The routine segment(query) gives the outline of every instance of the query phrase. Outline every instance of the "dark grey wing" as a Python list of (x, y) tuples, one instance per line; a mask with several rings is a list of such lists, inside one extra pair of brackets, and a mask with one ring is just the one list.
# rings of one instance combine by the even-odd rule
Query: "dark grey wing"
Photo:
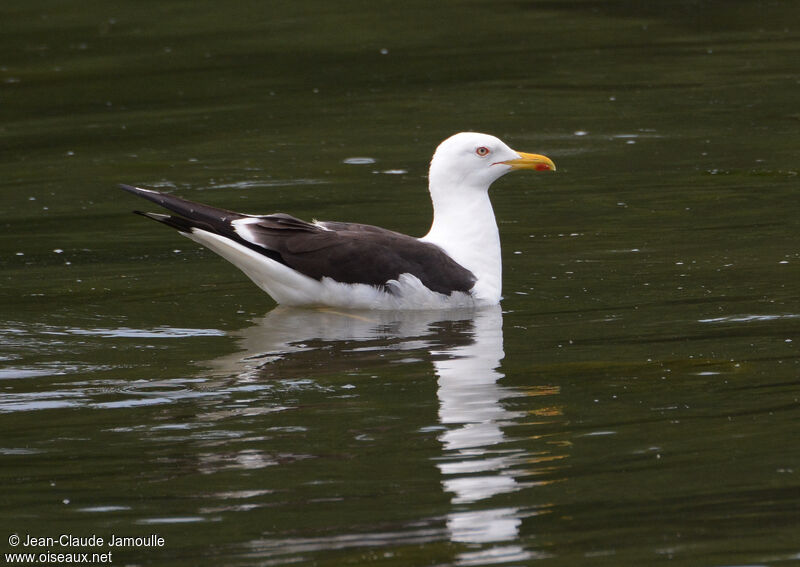
[(251, 239), (264, 247), (278, 252), (285, 264), (302, 273), (316, 279), (327, 277), (343, 283), (361, 283), (380, 287), (406, 273), (414, 275), (428, 288), (439, 293), (449, 294), (455, 291), (468, 292), (477, 280), (472, 273), (449, 257), (441, 248), (406, 235), (371, 225), (353, 223), (331, 222), (320, 223), (324, 228), (313, 224), (317, 231), (297, 230), (292, 236), (273, 227), (273, 215), (264, 218), (264, 222), (248, 223)]
[(191, 232), (197, 229), (221, 235), (317, 280), (327, 277), (342, 283), (358, 283), (381, 286), (405, 273), (415, 275), (428, 289), (448, 295), (455, 291), (468, 292), (477, 280), (471, 272), (457, 263), (438, 247), (409, 236), (374, 226), (354, 223), (332, 222), (313, 224), (283, 213), (260, 216), (244, 215), (152, 191), (123, 185), (123, 189), (163, 206), (181, 216), (139, 213), (184, 232)]

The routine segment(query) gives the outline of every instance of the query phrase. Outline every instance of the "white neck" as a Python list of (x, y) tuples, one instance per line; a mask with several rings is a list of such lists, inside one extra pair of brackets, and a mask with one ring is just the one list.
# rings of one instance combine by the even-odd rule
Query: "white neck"
[[(441, 248), (455, 261), (471, 271), (477, 279), (472, 292), (476, 299), (490, 303), (496, 303), (500, 300), (502, 283), (502, 266), (499, 234), (487, 188), (464, 185), (465, 179), (453, 179), (449, 172), (439, 172), (432, 166), (429, 179), (434, 216), (430, 232), (420, 240), (435, 244)], [(457, 186), (459, 191), (454, 192), (450, 187)]]

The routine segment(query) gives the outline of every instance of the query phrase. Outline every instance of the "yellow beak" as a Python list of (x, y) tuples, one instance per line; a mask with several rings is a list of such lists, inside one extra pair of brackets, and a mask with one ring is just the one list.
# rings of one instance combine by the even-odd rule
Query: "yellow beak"
[(516, 152), (520, 155), (519, 159), (506, 160), (500, 163), (508, 165), (514, 170), (556, 171), (556, 167), (553, 161), (549, 158), (542, 155), (519, 152)]

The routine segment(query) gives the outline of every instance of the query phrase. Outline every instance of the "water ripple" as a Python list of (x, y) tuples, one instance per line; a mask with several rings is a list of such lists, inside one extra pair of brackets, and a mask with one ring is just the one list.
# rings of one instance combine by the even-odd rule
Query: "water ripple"
[(700, 323), (715, 323), (738, 322), (748, 322), (771, 321), (787, 319), (796, 319), (800, 318), (800, 314), (778, 314), (774, 315), (760, 314), (751, 314), (749, 315), (738, 315), (721, 317), (704, 319), (699, 320)]

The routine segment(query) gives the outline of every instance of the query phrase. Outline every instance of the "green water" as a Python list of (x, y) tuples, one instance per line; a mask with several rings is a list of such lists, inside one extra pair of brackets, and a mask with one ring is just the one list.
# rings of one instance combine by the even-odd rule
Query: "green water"
[[(0, 541), (2, 552), (109, 553), (105, 565), (688, 565), (731, 566), (800, 564), (800, 287), (800, 201), (798, 197), (800, 5), (787, 1), (344, 2), (8, 2), (0, 6)], [(137, 184), (248, 213), (284, 211), (306, 218), (360, 221), (421, 236), (429, 226), (426, 165), (439, 140), (464, 129), (494, 133), (519, 150), (547, 154), (559, 165), (557, 174), (509, 174), (492, 191), (504, 248), (504, 300), (500, 309), (475, 312), (337, 314), (281, 309), (224, 260), (130, 211), (149, 205), (114, 188), (119, 183)], [(162, 546), (24, 546), (27, 537), (60, 537), (162, 536)]]

